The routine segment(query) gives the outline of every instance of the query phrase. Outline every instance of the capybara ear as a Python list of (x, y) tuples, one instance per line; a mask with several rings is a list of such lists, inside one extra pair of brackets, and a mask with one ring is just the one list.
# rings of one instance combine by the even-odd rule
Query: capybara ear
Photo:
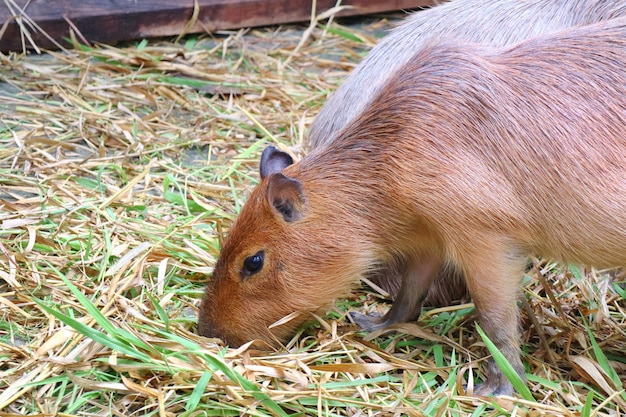
[(260, 162), (260, 175), (262, 179), (270, 175), (281, 171), (288, 166), (293, 164), (294, 161), (290, 155), (282, 151), (280, 151), (273, 146), (268, 146), (263, 151)]
[(305, 200), (300, 181), (286, 176), (281, 173), (275, 173), (269, 179), (267, 196), (269, 204), (281, 215), (286, 222), (293, 222), (302, 218)]

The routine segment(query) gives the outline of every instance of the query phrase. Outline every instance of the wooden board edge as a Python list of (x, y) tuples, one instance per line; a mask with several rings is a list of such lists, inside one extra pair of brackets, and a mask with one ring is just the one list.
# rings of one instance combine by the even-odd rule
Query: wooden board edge
[[(179, 35), (184, 31), (189, 34), (309, 21), (311, 16), (311, 0), (195, 0), (198, 6), (196, 23), (188, 29), (187, 27), (194, 14), (194, 0), (166, 4), (158, 1), (152, 2), (153, 7), (146, 7), (146, 3), (128, 2), (128, 6), (120, 7), (119, 2), (97, 1), (99, 7), (82, 7), (78, 2), (72, 7), (74, 1), (82, 2), (82, 0), (48, 0), (45, 10), (29, 6), (25, 14), (41, 29), (29, 28), (30, 39), (24, 35), (19, 23), (26, 27), (27, 19), (23, 16), (15, 18), (5, 4), (0, 6), (0, 52), (21, 51), (34, 48), (33, 44), (40, 48), (55, 49), (60, 45), (67, 47), (68, 43), (64, 40), (74, 35), (79, 41), (109, 43), (147, 38)], [(437, 0), (347, 0), (342, 3), (350, 7), (341, 11), (337, 16), (350, 16), (432, 6)], [(316, 15), (323, 13), (335, 6), (335, 0), (318, 0)]]

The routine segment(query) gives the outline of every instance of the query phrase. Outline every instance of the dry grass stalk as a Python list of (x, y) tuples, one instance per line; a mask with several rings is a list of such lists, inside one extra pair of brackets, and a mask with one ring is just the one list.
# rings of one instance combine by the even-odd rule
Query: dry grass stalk
[(536, 403), (515, 398), (491, 400), (466, 397), (462, 385), (478, 382), (482, 343), (474, 331), (471, 304), (426, 313), (419, 327), (411, 324), (365, 341), (346, 320), (346, 310), (384, 308), (375, 294), (364, 291), (342, 302), (326, 317), (316, 319), (317, 325), (302, 330), (283, 351), (266, 354), (242, 348), (232, 351), (194, 335), (195, 309), (219, 251), (219, 242), (257, 178), (257, 158), (268, 141), (298, 154), (304, 131), (328, 95), (373, 43), (371, 32), (388, 26), (385, 21), (375, 21), (361, 31), (333, 24), (331, 28), (273, 28), (223, 33), (212, 37), (188, 37), (179, 43), (162, 41), (142, 42), (124, 47), (100, 46), (37, 56), (2, 56), (0, 103), (0, 412), (17, 415), (236, 415), (443, 415), (618, 415), (625, 406), (625, 324), (622, 271), (594, 271), (537, 262), (528, 274), (524, 292), (536, 326), (524, 318), (525, 359)]

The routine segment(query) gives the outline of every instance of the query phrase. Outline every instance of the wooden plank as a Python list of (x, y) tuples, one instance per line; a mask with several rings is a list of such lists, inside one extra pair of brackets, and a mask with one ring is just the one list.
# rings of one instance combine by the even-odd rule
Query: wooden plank
[[(88, 42), (113, 43), (119, 41), (180, 34), (193, 16), (194, 0), (9, 0), (0, 3), (0, 51), (21, 51), (24, 44), (29, 48), (28, 41), (21, 36), (20, 23), (26, 27), (37, 45), (43, 48), (54, 48), (54, 43), (41, 34), (42, 30), (59, 43), (68, 46), (62, 39), (69, 38), (72, 24)], [(187, 33), (194, 33), (306, 21), (310, 20), (312, 0), (196, 0), (199, 10), (197, 22)], [(436, 0), (344, 0), (341, 4), (355, 7), (340, 13), (343, 16), (383, 12), (433, 5)], [(336, 5), (336, 0), (316, 0), (318, 15)], [(29, 19), (35, 22), (41, 30), (37, 30), (27, 24)]]

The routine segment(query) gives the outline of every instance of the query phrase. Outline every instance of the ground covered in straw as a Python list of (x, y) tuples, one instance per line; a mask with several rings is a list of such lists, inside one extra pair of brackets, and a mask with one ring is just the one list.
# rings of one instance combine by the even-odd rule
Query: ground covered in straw
[(390, 24), (378, 18), (357, 27), (341, 25), (255, 29), (168, 41), (137, 42), (124, 47), (90, 46), (39, 55), (0, 55), (0, 414), (156, 416), (263, 415), (385, 416), (538, 415), (617, 415), (626, 410), (624, 292), (619, 271), (596, 271), (536, 262), (524, 281), (523, 348), (531, 395), (500, 399), (476, 399), (465, 394), (464, 385), (479, 382), (484, 343), (475, 330), (472, 305), (428, 311), (419, 322), (367, 339), (346, 318), (348, 310), (383, 311), (388, 304), (367, 289), (337, 303), (335, 309), (299, 334), (286, 348), (275, 352), (236, 351), (195, 335), (196, 308), (219, 252), (220, 242), (257, 179), (257, 160), (264, 145), (278, 142), (297, 152), (308, 125), (324, 101)]

